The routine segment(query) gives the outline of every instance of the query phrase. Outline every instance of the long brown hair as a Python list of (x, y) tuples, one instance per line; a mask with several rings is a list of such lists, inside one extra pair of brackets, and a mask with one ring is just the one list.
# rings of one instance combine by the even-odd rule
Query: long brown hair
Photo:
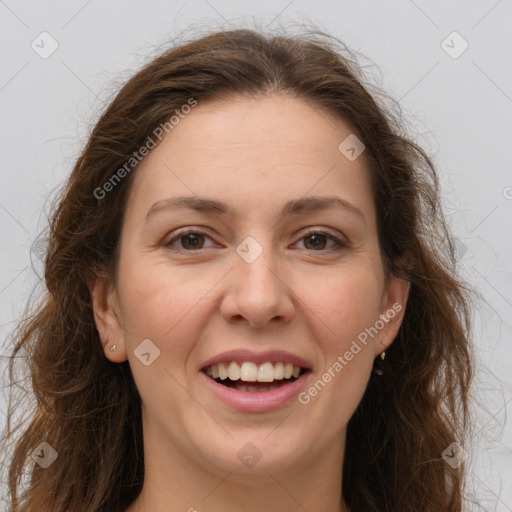
[[(343, 497), (353, 512), (461, 512), (464, 501), (464, 464), (453, 467), (442, 458), (443, 451), (455, 441), (463, 445), (469, 425), (468, 400), (473, 371), (469, 340), (470, 306), (468, 291), (456, 274), (450, 236), (440, 206), (438, 181), (432, 161), (420, 147), (404, 135), (400, 117), (385, 94), (369, 90), (355, 54), (333, 37), (314, 29), (294, 37), (241, 29), (212, 32), (162, 52), (125, 84), (97, 122), (52, 213), (45, 264), (46, 294), (18, 326), (9, 363), (12, 394), (25, 388), (16, 383), (17, 363), (31, 381), (29, 423), (12, 424), (16, 410), (29, 404), (11, 401), (4, 449), (10, 448), (8, 478), (11, 512), (122, 511), (139, 495), (144, 477), (140, 399), (128, 363), (114, 364), (105, 358), (93, 317), (88, 280), (105, 273), (114, 279), (118, 245), (126, 199), (137, 168), (129, 169), (110, 187), (105, 197), (98, 191), (173, 114), (193, 98), (198, 101), (241, 95), (253, 97), (280, 92), (311, 102), (346, 122), (364, 144), (377, 212), (379, 240), (387, 271), (412, 282), (403, 323), (382, 364), (383, 375), (372, 374), (361, 403), (349, 422), (343, 472)], [(47, 470), (32, 462), (30, 455), (44, 441), (57, 451), (58, 459)]]

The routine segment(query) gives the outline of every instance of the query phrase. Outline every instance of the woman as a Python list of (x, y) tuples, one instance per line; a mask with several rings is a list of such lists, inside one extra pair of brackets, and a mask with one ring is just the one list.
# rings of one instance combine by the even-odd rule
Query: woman
[[(218, 31), (164, 52), (128, 81), (101, 117), (75, 167), (52, 218), (45, 272), (48, 294), (36, 312), (21, 325), (11, 359), (26, 349), (35, 398), (30, 425), (15, 436), (12, 427), (7, 438), (12, 449), (9, 471), (12, 511), (278, 511), (461, 511), (463, 506), (464, 451), (472, 361), (470, 354), (468, 298), (443, 250), (448, 236), (439, 203), (436, 174), (429, 156), (401, 133), (400, 122), (368, 93), (353, 57), (326, 36), (272, 37), (248, 30)], [(28, 466), (31, 480), (21, 493), (21, 475)]]

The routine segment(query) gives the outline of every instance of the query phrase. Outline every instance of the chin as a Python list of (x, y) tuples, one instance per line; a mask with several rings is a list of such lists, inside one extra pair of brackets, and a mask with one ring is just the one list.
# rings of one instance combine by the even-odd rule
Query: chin
[(302, 455), (300, 449), (311, 444), (303, 441), (295, 445), (290, 442), (290, 436), (270, 434), (271, 430), (266, 429), (261, 433), (252, 435), (247, 433), (243, 435), (233, 435), (233, 439), (227, 435), (223, 443), (219, 443), (217, 450), (212, 448), (212, 440), (204, 447), (203, 460), (207, 460), (210, 464), (222, 471), (240, 475), (265, 475), (287, 471), (292, 467), (296, 467)]

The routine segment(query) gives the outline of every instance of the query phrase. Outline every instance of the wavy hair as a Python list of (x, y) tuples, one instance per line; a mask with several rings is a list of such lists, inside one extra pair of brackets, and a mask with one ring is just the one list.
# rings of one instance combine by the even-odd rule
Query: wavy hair
[[(464, 501), (465, 464), (453, 468), (441, 456), (450, 443), (463, 443), (469, 427), (469, 390), (474, 372), (470, 346), (470, 291), (457, 276), (450, 234), (441, 209), (438, 178), (432, 161), (423, 149), (404, 134), (398, 105), (386, 94), (366, 82), (356, 55), (337, 39), (315, 29), (295, 36), (242, 29), (212, 31), (162, 51), (125, 83), (98, 120), (51, 212), (44, 278), (47, 292), (20, 322), (13, 337), (9, 365), (11, 388), (4, 452), (9, 454), (8, 476), (10, 512), (123, 512), (142, 490), (144, 470), (140, 398), (128, 362), (113, 364), (104, 355), (94, 320), (88, 281), (106, 273), (114, 280), (125, 202), (138, 166), (111, 187), (107, 198), (99, 198), (98, 190), (190, 98), (200, 101), (240, 96), (253, 97), (278, 93), (300, 98), (346, 122), (363, 144), (377, 212), (379, 242), (386, 272), (408, 279), (411, 285), (404, 321), (382, 364), (383, 375), (372, 374), (360, 405), (349, 421), (343, 469), (343, 498), (353, 512), (461, 512)], [(29, 457), (44, 440), (58, 451), (58, 460), (45, 470)], [(28, 422), (14, 421), (17, 408), (28, 409)], [(17, 367), (30, 383), (30, 391), (16, 381)], [(16, 390), (24, 390), (29, 402), (15, 401)]]

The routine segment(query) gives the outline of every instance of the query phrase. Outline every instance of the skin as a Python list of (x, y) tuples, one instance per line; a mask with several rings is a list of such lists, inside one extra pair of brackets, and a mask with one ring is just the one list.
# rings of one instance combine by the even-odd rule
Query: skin
[[(302, 100), (279, 94), (257, 99), (240, 98), (200, 102), (144, 160), (135, 177), (123, 223), (117, 284), (99, 276), (91, 286), (96, 324), (108, 359), (116, 363), (128, 360), (142, 401), (146, 477), (141, 495), (127, 510), (131, 512), (238, 511), (348, 511), (341, 498), (342, 464), (345, 451), (346, 425), (361, 400), (370, 377), (374, 359), (393, 342), (401, 323), (410, 285), (397, 277), (386, 278), (378, 245), (376, 215), (364, 155), (350, 162), (337, 147), (352, 132), (347, 124)], [(275, 411), (259, 413), (238, 412), (223, 404), (202, 382), (198, 371), (206, 360), (227, 350), (244, 348), (258, 352), (280, 348), (305, 358), (313, 368), (306, 389), (349, 349), (354, 339), (396, 304), (404, 306), (346, 365), (307, 405), (294, 400)], [(156, 201), (186, 195), (209, 197), (226, 203), (237, 212), (231, 215), (207, 214), (183, 208), (162, 210), (145, 220), (146, 213)], [(280, 214), (285, 201), (310, 196), (339, 196), (361, 210), (363, 219), (341, 207), (295, 215)], [(252, 236), (264, 251), (254, 262), (248, 264), (235, 250), (246, 236)], [(150, 339), (160, 349), (160, 356), (145, 367), (133, 352), (144, 339)], [(254, 444), (263, 456), (253, 467), (245, 467), (236, 455), (247, 442)], [(340, 249), (330, 238), (305, 236), (312, 228), (332, 234), (349, 245)], [(206, 235), (196, 240), (180, 236), (167, 246), (180, 228), (189, 227)], [(108, 350), (115, 342), (117, 351)]]

